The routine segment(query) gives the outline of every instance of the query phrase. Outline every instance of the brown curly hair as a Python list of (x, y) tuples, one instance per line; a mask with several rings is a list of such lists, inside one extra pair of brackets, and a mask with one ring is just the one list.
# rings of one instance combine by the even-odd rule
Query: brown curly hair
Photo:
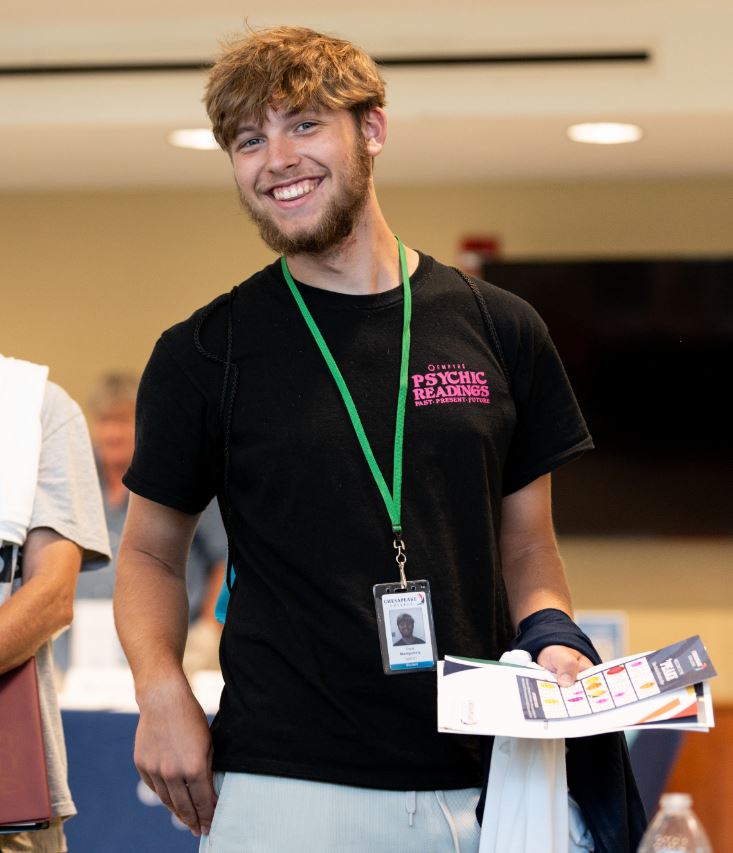
[(370, 109), (385, 106), (385, 84), (373, 60), (361, 49), (347, 41), (319, 33), (305, 27), (278, 27), (254, 32), (246, 37), (228, 42), (210, 72), (204, 100), (216, 141), (227, 152), (236, 135), (237, 128), (244, 117), (262, 123), (269, 107), (298, 111), (306, 109), (349, 109), (358, 117)]

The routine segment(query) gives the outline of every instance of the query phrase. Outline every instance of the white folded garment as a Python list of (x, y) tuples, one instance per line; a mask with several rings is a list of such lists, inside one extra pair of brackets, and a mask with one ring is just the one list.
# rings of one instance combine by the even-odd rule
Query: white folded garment
[(48, 373), (48, 367), (0, 355), (0, 540), (20, 545), (25, 541), (32, 514), (37, 481), (42, 437), (41, 412)]
[[(480, 840), (479, 853), (576, 853), (593, 850), (592, 838), (586, 827), (578, 806), (568, 795), (564, 739), (533, 739), (496, 736), (494, 740)], [(518, 650), (502, 655), (501, 662), (532, 665), (528, 653)]]

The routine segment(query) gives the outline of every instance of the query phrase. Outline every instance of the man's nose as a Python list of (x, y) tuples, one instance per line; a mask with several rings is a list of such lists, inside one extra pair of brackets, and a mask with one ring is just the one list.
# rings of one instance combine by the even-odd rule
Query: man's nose
[(269, 140), (267, 149), (268, 157), (268, 167), (271, 172), (278, 173), (284, 172), (296, 165), (300, 161), (295, 142), (286, 136), (275, 135)]

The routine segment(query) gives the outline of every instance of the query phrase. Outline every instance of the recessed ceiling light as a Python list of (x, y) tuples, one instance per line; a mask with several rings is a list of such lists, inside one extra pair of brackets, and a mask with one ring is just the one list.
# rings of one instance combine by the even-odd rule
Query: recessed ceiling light
[(206, 128), (195, 128), (193, 129), (179, 129), (172, 132), (168, 135), (168, 140), (173, 146), (200, 150), (211, 150), (219, 148), (211, 130)]
[(595, 144), (619, 144), (639, 141), (643, 135), (643, 131), (639, 126), (632, 124), (608, 122), (574, 124), (568, 128), (566, 132), (571, 141)]

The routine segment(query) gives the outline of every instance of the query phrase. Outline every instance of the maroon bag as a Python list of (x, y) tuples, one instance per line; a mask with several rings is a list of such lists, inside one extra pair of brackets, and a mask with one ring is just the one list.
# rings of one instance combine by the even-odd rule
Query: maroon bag
[(21, 665), (0, 676), (0, 834), (34, 830), (47, 828), (52, 815), (38, 689), (35, 658), (33, 657)]

